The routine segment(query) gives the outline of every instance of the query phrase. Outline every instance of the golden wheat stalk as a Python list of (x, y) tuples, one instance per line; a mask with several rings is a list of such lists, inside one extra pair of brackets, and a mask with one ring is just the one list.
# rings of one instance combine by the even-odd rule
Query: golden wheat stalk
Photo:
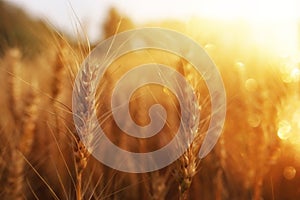
[[(76, 177), (77, 181), (76, 188), (77, 200), (82, 199), (83, 196), (82, 191), (82, 175), (85, 168), (86, 168), (90, 152), (93, 148), (92, 143), (94, 140), (93, 135), (97, 130), (97, 125), (95, 120), (93, 114), (96, 108), (96, 99), (95, 101), (96, 84), (95, 83), (97, 72), (92, 70), (88, 63), (79, 75), (79, 81), (73, 87), (79, 87), (78, 91), (82, 94), (76, 96), (75, 94), (76, 98), (73, 103), (77, 104), (77, 110), (73, 110), (75, 116), (75, 120), (77, 125), (77, 130), (82, 137), (88, 142), (84, 145), (84, 144), (78, 136), (75, 136), (76, 140), (74, 144), (75, 145), (74, 150), (75, 155)], [(80, 119), (75, 115), (79, 112), (82, 117)], [(86, 147), (85, 145), (90, 145)]]
[(79, 200), (83, 198), (82, 189), (82, 176), (84, 171), (86, 167), (88, 162), (88, 158), (90, 154), (82, 142), (78, 137), (75, 138), (77, 138), (74, 145), (75, 167), (76, 167), (76, 196), (77, 200)]
[(25, 99), (24, 108), (22, 114), (23, 117), (21, 121), (19, 121), (16, 127), (15, 133), (17, 134), (17, 140), (10, 145), (10, 163), (7, 167), (7, 184), (5, 190), (7, 200), (8, 199), (24, 199), (25, 193), (24, 195), (25, 177), (25, 163), (24, 156), (27, 157), (31, 151), (34, 140), (34, 137), (36, 128), (36, 124), (38, 113), (37, 107), (38, 105), (38, 98), (35, 93), (30, 91), (28, 95)]
[(59, 45), (56, 55), (55, 61), (53, 69), (53, 77), (51, 86), (51, 93), (52, 101), (55, 101), (58, 97), (61, 92), (62, 88), (62, 81), (65, 65), (65, 55), (66, 49), (65, 45), (61, 42)]
[[(34, 91), (30, 91), (25, 99), (25, 104), (23, 113), (22, 124), (22, 134), (19, 143), (19, 147), (18, 147), (20, 150), (25, 156), (29, 154), (31, 150), (33, 142), (34, 142), (34, 133), (36, 129), (36, 124), (38, 116), (38, 108), (39, 98), (35, 93)], [(36, 87), (37, 84), (33, 84), (33, 88), (37, 88)]]
[(179, 184), (178, 188), (179, 190), (180, 199), (184, 200), (188, 199), (188, 191), (191, 185), (193, 177), (195, 176), (199, 162), (197, 155), (198, 155), (194, 150), (193, 143), (188, 150), (177, 160), (174, 171), (174, 177), (175, 177)]
[[(179, 187), (178, 185), (180, 199), (188, 199), (188, 191), (191, 185), (193, 177), (195, 176), (199, 162), (198, 154), (199, 152), (203, 137), (199, 130), (199, 125), (200, 121), (199, 114), (200, 113), (199, 100), (198, 99), (200, 96), (197, 90), (198, 88), (194, 88), (193, 94), (188, 93), (186, 88), (182, 88), (183, 96), (186, 97), (183, 104), (189, 108), (182, 109), (181, 118), (184, 119), (183, 123), (185, 123), (184, 130), (187, 134), (184, 135), (190, 135), (194, 138), (191, 142), (189, 147), (183, 154), (175, 163), (174, 174), (175, 179), (179, 182)], [(179, 71), (187, 78), (193, 75), (188, 66), (186, 66), (185, 62), (180, 59), (179, 66)], [(198, 83), (192, 82), (193, 86), (196, 87)], [(187, 142), (186, 140), (181, 142)], [(180, 149), (180, 144), (178, 144), (178, 145)]]
[(225, 198), (228, 198), (228, 194), (226, 188), (226, 186), (224, 182), (226, 165), (226, 159), (227, 155), (225, 149), (225, 142), (224, 137), (222, 134), (221, 137), (219, 139), (218, 145), (217, 145), (215, 150), (212, 153), (215, 155), (216, 159), (215, 163), (217, 170), (216, 175), (214, 179), (216, 189), (215, 190), (215, 199), (217, 200), (221, 200)]

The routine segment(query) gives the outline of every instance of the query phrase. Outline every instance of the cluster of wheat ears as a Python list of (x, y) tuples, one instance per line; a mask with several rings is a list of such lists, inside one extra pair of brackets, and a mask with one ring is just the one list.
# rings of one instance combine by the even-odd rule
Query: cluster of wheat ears
[[(65, 39), (57, 35), (50, 39), (52, 44), (43, 52), (32, 58), (23, 57), (22, 53), (17, 47), (7, 49), (4, 56), (0, 59), (0, 84), (2, 88), (0, 95), (1, 114), (0, 119), (0, 199), (153, 199), (157, 200), (164, 199), (273, 199), (277, 196), (284, 197), (280, 190), (281, 185), (285, 183), (281, 173), (273, 173), (281, 170), (282, 164), (282, 143), (277, 136), (278, 122), (278, 113), (286, 100), (295, 94), (294, 87), (282, 81), (279, 64), (268, 63), (256, 52), (245, 55), (233, 49), (231, 54), (224, 49), (222, 41), (193, 32), (191, 36), (195, 38), (200, 37), (199, 41), (216, 63), (224, 80), (227, 96), (227, 117), (222, 135), (212, 152), (200, 162), (198, 155), (210, 118), (211, 105), (207, 88), (201, 77), (186, 60), (165, 52), (146, 51), (134, 52), (115, 61), (107, 71), (97, 87), (97, 99), (90, 98), (90, 72), (83, 73), (82, 92), (86, 94), (85, 98), (76, 101), (83, 102), (81, 108), (85, 117), (79, 130), (88, 133), (93, 131), (89, 120), (91, 109), (97, 109), (97, 116), (102, 128), (113, 143), (126, 150), (134, 152), (144, 152), (156, 150), (166, 144), (177, 130), (180, 117), (178, 103), (174, 95), (165, 88), (153, 85), (146, 88), (140, 88), (131, 99), (130, 108), (133, 120), (140, 125), (149, 123), (148, 110), (151, 105), (158, 102), (166, 108), (168, 115), (166, 124), (159, 135), (146, 140), (130, 137), (121, 131), (114, 122), (110, 108), (110, 99), (112, 90), (118, 78), (133, 66), (152, 61), (172, 66), (185, 77), (193, 85), (199, 106), (192, 108), (200, 111), (201, 119), (190, 115), (188, 123), (200, 125), (189, 130), (195, 137), (188, 150), (176, 161), (169, 166), (157, 171), (146, 173), (126, 173), (115, 170), (102, 164), (92, 156), (80, 139), (74, 125), (71, 106), (73, 82), (82, 62), (89, 52), (89, 45), (80, 40), (79, 44), (71, 44)], [(131, 22), (124, 25), (113, 14), (105, 26), (107, 35), (115, 34), (116, 30), (121, 31), (132, 28)], [(95, 108), (85, 104), (90, 101), (95, 101)], [(172, 26), (167, 23), (161, 26)]]

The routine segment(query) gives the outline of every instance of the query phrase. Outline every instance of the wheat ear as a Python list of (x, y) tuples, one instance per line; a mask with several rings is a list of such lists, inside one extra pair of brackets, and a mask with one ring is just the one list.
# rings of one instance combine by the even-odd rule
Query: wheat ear
[(171, 173), (171, 169), (169, 167), (166, 172), (160, 171), (156, 171), (148, 173), (147, 174), (149, 181), (146, 187), (150, 196), (150, 199), (153, 200), (162, 200), (166, 199), (166, 197), (170, 189), (171, 185), (171, 181), (170, 177)]
[[(182, 88), (181, 90), (185, 98), (182, 100), (186, 102), (182, 103), (189, 108), (182, 109), (181, 118), (183, 119), (182, 123), (184, 123), (184, 131), (187, 133), (184, 135), (189, 135), (193, 136), (194, 140), (190, 142), (190, 146), (176, 162), (175, 164), (174, 175), (175, 179), (179, 182), (179, 187), (178, 185), (180, 199), (188, 199), (188, 191), (191, 185), (193, 177), (195, 176), (199, 162), (198, 155), (202, 139), (202, 135), (198, 133), (200, 132), (198, 128), (200, 120), (199, 116), (200, 108), (198, 103), (198, 99), (199, 95), (194, 88), (193, 94), (187, 91), (187, 88)], [(184, 62), (180, 59), (179, 67), (179, 71), (187, 78), (192, 72), (188, 71), (188, 68), (184, 68), (185, 66)], [(180, 149), (181, 144), (178, 144)], [(185, 140), (181, 142), (186, 142)]]
[(199, 163), (199, 161), (197, 157), (197, 153), (195, 153), (195, 150), (194, 145), (196, 145), (192, 143), (190, 147), (179, 159), (176, 163), (174, 172), (174, 176), (178, 182), (179, 184), (178, 188), (179, 190), (180, 199), (184, 200), (188, 199), (188, 191), (191, 185), (193, 177), (194, 177), (197, 171), (197, 167)]
[(75, 141), (74, 148), (75, 162), (76, 172), (76, 196), (77, 200), (81, 200), (83, 196), (82, 191), (82, 176), (85, 169), (87, 165), (88, 161), (89, 153), (88, 151), (82, 142), (77, 136)]
[(61, 92), (62, 88), (62, 80), (64, 71), (65, 61), (66, 48), (64, 44), (61, 41), (60, 43), (56, 54), (55, 63), (53, 69), (53, 75), (51, 93), (52, 100), (55, 101), (58, 97)]
[(21, 60), (21, 53), (19, 49), (15, 48), (8, 50), (8, 51), (5, 56), (5, 57), (7, 68), (10, 73), (7, 77), (8, 98), (8, 107), (11, 113), (11, 114), (15, 124), (19, 121), (20, 115), (18, 108), (19, 108), (17, 102), (19, 98), (18, 89), (16, 81), (16, 77), (17, 72), (16, 72), (20, 64)]
[(34, 139), (34, 135), (36, 128), (36, 123), (38, 112), (37, 107), (38, 103), (38, 99), (34, 92), (30, 91), (28, 95), (25, 99), (26, 100), (24, 106), (23, 113), (23, 117), (20, 123), (16, 124), (21, 128), (15, 131), (18, 135), (18, 131), (20, 130), (19, 135), (16, 142), (11, 143), (10, 163), (7, 167), (7, 186), (5, 190), (8, 199), (24, 199), (25, 173), (25, 163), (24, 156), (27, 157), (31, 151)]
[[(75, 147), (74, 149), (75, 155), (76, 177), (77, 181), (76, 188), (77, 200), (81, 200), (83, 196), (82, 191), (82, 175), (87, 165), (90, 152), (93, 148), (92, 143), (94, 140), (93, 136), (96, 131), (97, 127), (94, 111), (96, 109), (96, 105), (95, 94), (97, 86), (96, 82), (97, 68), (93, 71), (89, 64), (86, 64), (84, 68), (79, 75), (79, 80), (75, 83), (74, 87), (77, 87), (77, 91), (81, 94), (75, 94), (75, 98), (72, 104), (76, 104), (75, 110), (73, 112), (75, 116), (76, 126), (78, 133), (83, 136), (86, 142), (86, 144), (90, 146), (85, 146), (82, 140), (77, 136), (75, 136)], [(77, 114), (80, 114), (80, 119)]]

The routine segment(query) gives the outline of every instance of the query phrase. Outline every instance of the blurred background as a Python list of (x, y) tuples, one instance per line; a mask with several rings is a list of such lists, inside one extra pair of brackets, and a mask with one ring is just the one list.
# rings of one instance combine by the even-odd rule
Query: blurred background
[[(150, 1), (84, 0), (55, 0), (49, 1), (27, 0), (0, 0), (0, 85), (4, 88), (0, 92), (0, 105), (2, 109), (0, 119), (0, 197), (7, 199), (152, 199), (278, 199), (293, 200), (300, 199), (300, 2), (296, 0), (276, 1), (267, 0), (241, 1), (235, 0), (223, 1), (219, 0), (169, 1), (154, 0)], [(71, 96), (74, 78), (82, 62), (89, 52), (89, 46), (85, 36), (87, 36), (92, 49), (102, 40), (117, 33), (138, 27), (162, 27), (176, 30), (192, 38), (203, 47), (219, 69), (223, 79), (227, 96), (227, 114), (223, 134), (212, 152), (198, 163), (195, 172), (178, 180), (173, 172), (178, 168), (177, 162), (166, 168), (157, 172), (142, 174), (130, 174), (116, 171), (105, 166), (86, 154), (75, 135), (71, 110)], [(170, 64), (193, 82), (200, 78), (191, 72), (187, 62), (169, 55), (153, 53), (153, 59), (160, 63)], [(103, 85), (109, 90), (100, 95), (104, 102), (100, 110), (110, 112), (107, 100), (118, 72), (111, 70), (107, 74)], [(111, 67), (117, 71), (119, 66), (127, 66), (144, 61), (150, 60), (142, 51), (137, 57), (122, 58)], [(200, 86), (202, 112), (209, 113), (209, 103), (206, 103), (207, 91)], [(127, 149), (132, 147), (132, 140), (112, 136), (111, 140)], [(141, 104), (137, 100), (134, 109), (136, 119), (144, 121), (143, 113), (138, 113)], [(110, 118), (105, 125), (111, 133), (120, 133)], [(169, 95), (161, 101), (168, 107), (168, 100), (173, 98)], [(151, 144), (156, 147), (157, 140), (153, 140)], [(166, 127), (166, 132), (171, 131), (172, 127)], [(163, 90), (158, 96), (165, 95)]]

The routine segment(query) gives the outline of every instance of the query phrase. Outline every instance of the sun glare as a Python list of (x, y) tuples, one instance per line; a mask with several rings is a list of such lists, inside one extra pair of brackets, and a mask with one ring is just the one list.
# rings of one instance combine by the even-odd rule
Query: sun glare
[(279, 113), (279, 118), (281, 118), (281, 121), (279, 121), (277, 134), (280, 139), (289, 142), (293, 144), (295, 144), (295, 146), (299, 146), (300, 142), (300, 120), (299, 122), (300, 116), (300, 106), (299, 99), (297, 96), (293, 98), (289, 98), (285, 103), (284, 106)]
[(300, 15), (298, 9), (300, 5), (300, 1), (290, 0), (285, 1), (281, 0), (277, 1), (267, 0), (258, 1), (260, 0), (247, 1), (231, 0), (227, 1), (213, 0), (208, 2), (199, 1), (197, 10), (205, 16), (213, 18), (221, 19), (230, 20), (238, 18), (259, 23), (263, 21), (286, 21), (295, 20), (299, 19)]
[(250, 40), (260, 46), (267, 48), (277, 55), (288, 55), (295, 54), (299, 51), (298, 30), (298, 21), (300, 18), (300, 13), (297, 8), (300, 8), (300, 1), (294, 1), (290, 0), (284, 1), (283, 0), (277, 1), (267, 0), (261, 1), (257, 0), (251, 1), (237, 1), (239, 0), (221, 1), (216, 0), (207, 2), (206, 5), (198, 4), (198, 14), (207, 18), (225, 21), (241, 21), (250, 25), (252, 32)]

